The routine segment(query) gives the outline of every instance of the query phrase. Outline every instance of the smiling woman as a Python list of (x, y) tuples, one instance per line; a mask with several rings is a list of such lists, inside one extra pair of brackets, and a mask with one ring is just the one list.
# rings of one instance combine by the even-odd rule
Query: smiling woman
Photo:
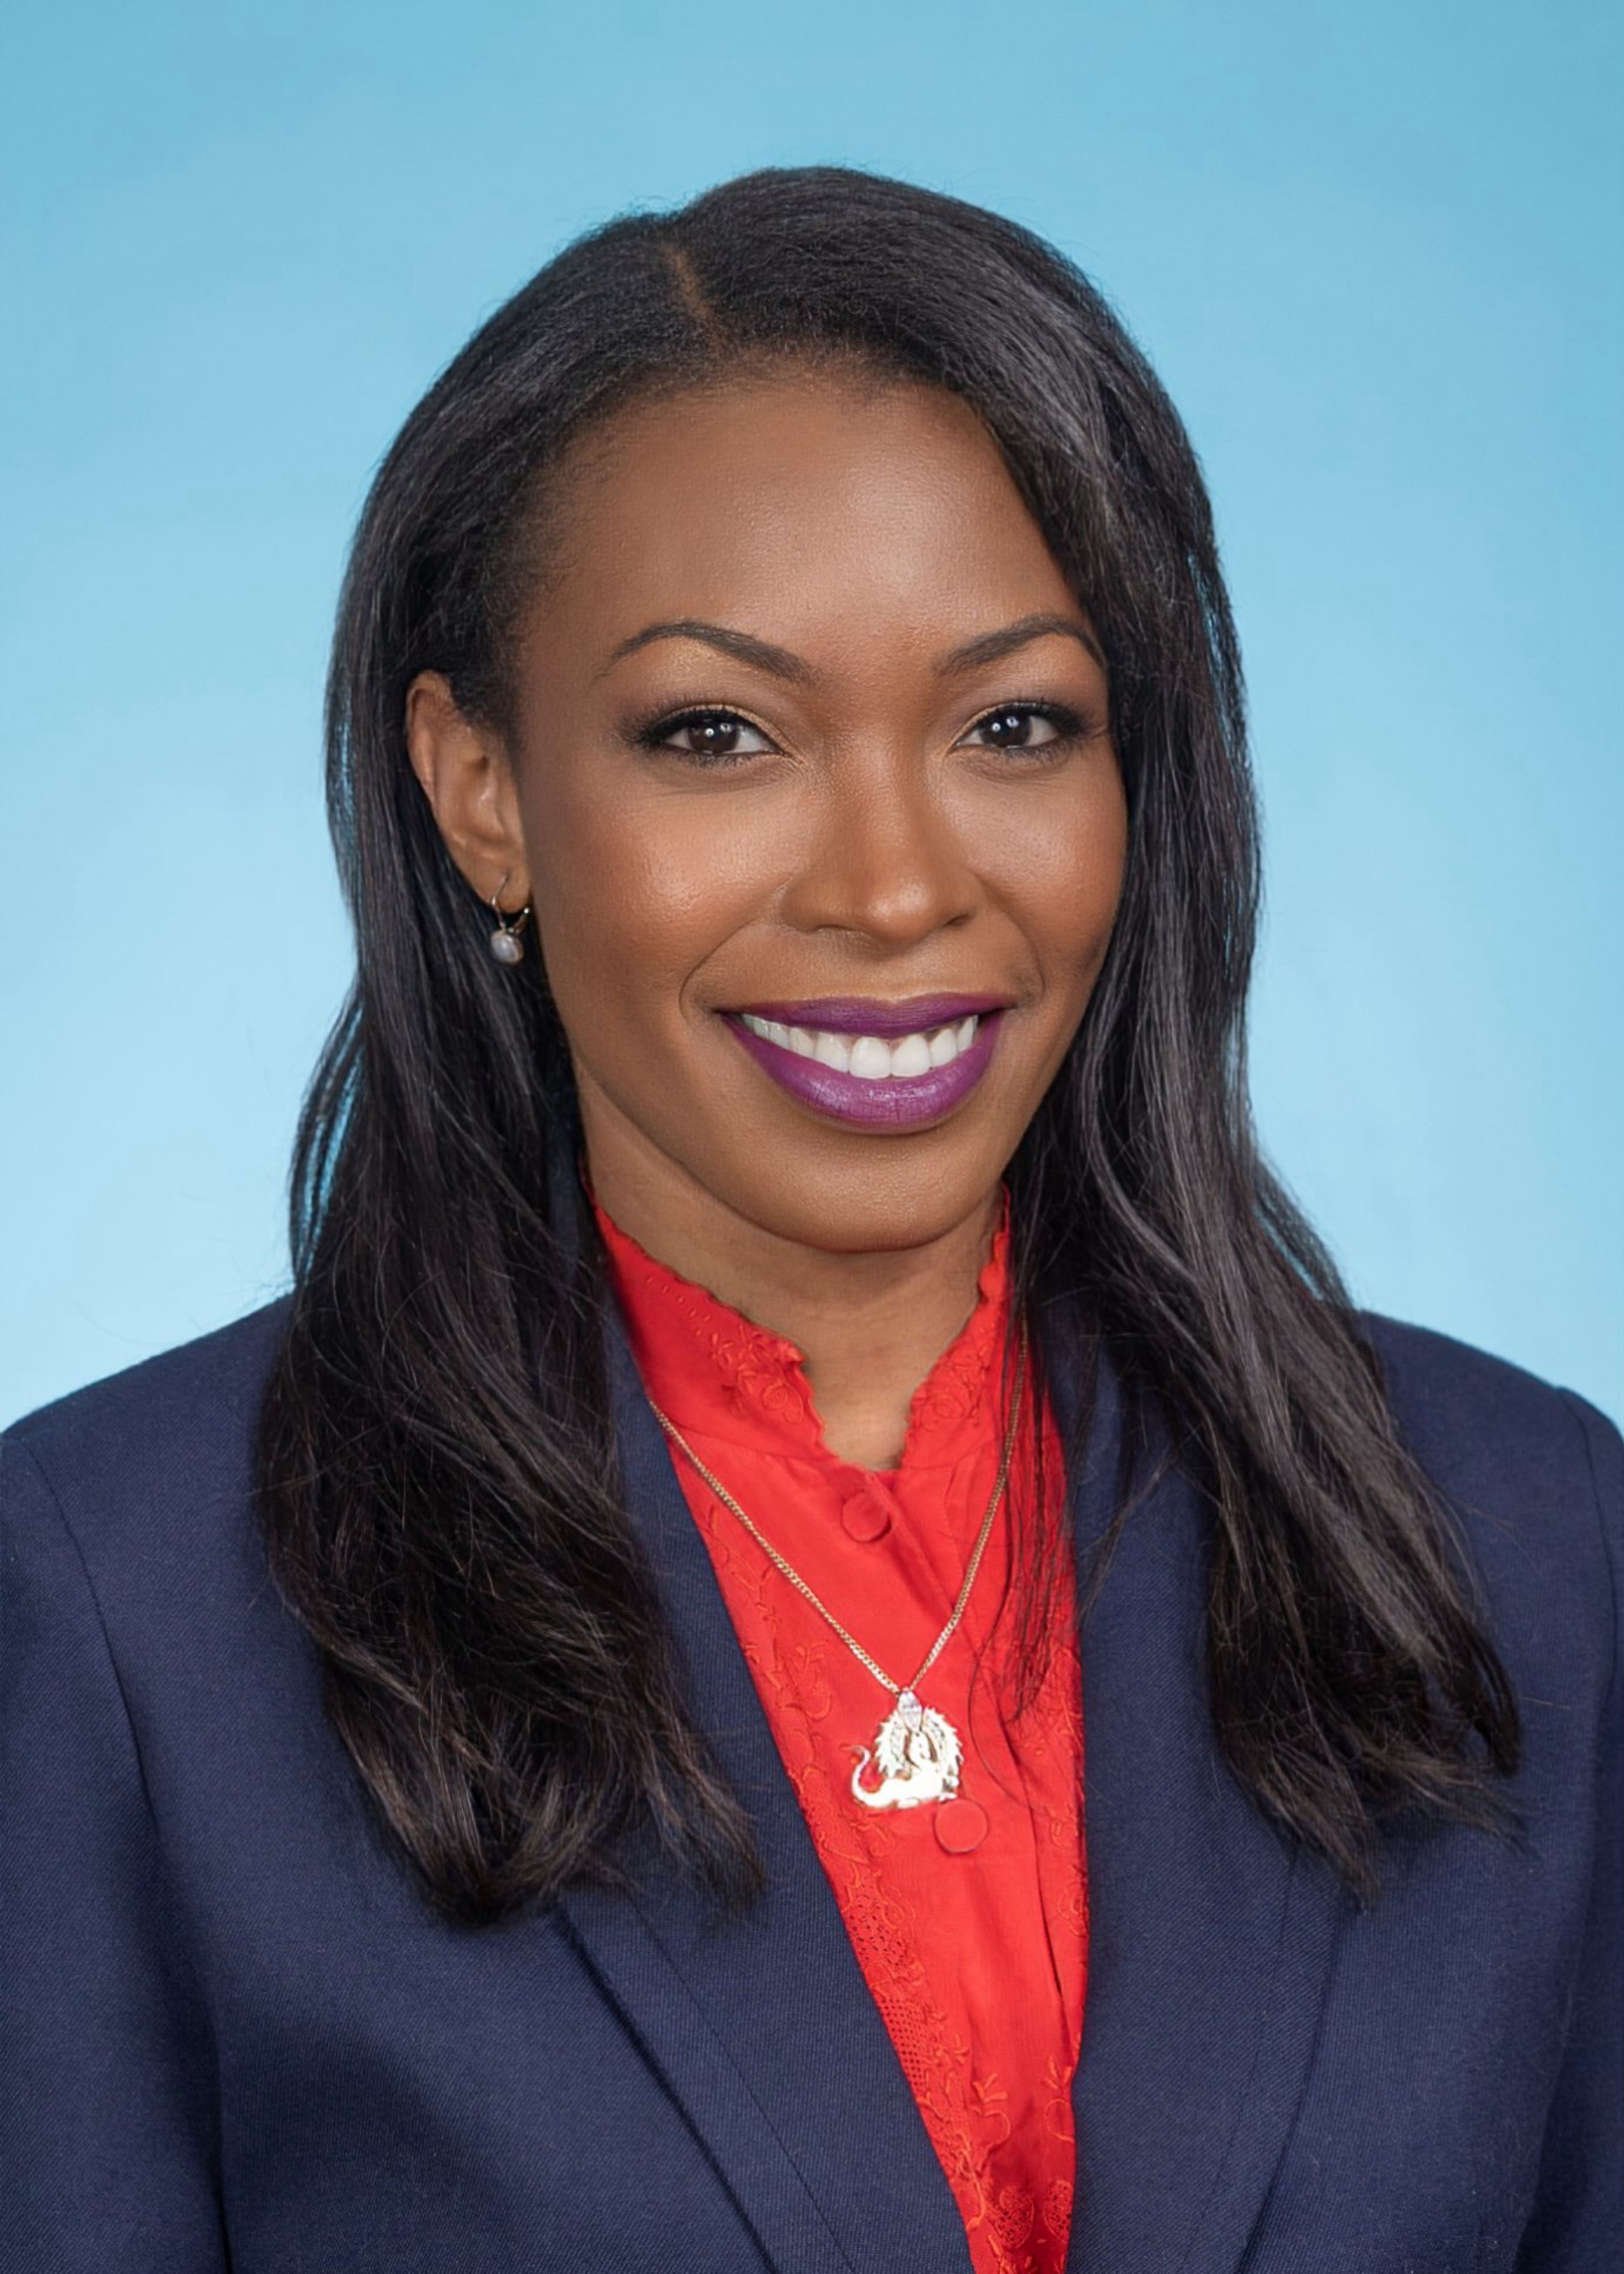
[(821, 169), (761, 174), (583, 239), (491, 319), (415, 410), (373, 486), (346, 579), (329, 689), (331, 815), (358, 940), (357, 984), (311, 1089), (296, 1167), (291, 1301), (22, 1424), (8, 1448), (8, 1820), (39, 1827), (6, 1856), (19, 2264), (258, 2267), (1134, 2270), (1600, 2269), (1620, 2213), (1619, 1440), (1590, 1409), (1470, 1351), (1351, 1311), (1331, 1263), (1256, 1154), (1243, 1078), (1257, 862), (1237, 653), (1197, 463), (1167, 398), (1093, 288), (1050, 249), (996, 216), (893, 182)]
[[(613, 1219), (668, 1261), (806, 1348), (827, 1442), (876, 1466), (896, 1459), (913, 1391), (970, 1310), (1004, 1171), (1071, 1047), (1109, 941), (1126, 858), (1126, 809), (1101, 649), (983, 423), (957, 397), (857, 367), (756, 369), (738, 354), (718, 380), (620, 413), (553, 474), (553, 538), (568, 568), (547, 578), (511, 627), (512, 681), (495, 716), (466, 716), (445, 672), (420, 673), (406, 695), (408, 746), (444, 838), (477, 895), (532, 904), (548, 990), (564, 1032), (595, 1192)], [(853, 1257), (868, 1257), (875, 1291), (853, 1301)], [(860, 1315), (876, 1299), (888, 1314), (876, 1342)], [(827, 1313), (832, 1330), (808, 1329), (808, 1303)]]

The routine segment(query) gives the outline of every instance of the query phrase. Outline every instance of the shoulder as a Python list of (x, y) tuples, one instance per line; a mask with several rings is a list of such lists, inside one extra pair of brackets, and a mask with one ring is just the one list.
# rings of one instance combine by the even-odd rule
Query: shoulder
[(0, 1503), (13, 1537), (34, 1518), (64, 1522), (87, 1562), (121, 1551), (152, 1554), (166, 1538), (179, 1548), (187, 1534), (195, 1547), (199, 1518), (219, 1525), (228, 1507), (243, 1507), (250, 1488), (253, 1439), (264, 1386), (289, 1308), (285, 1299), (264, 1307), (241, 1321), (67, 1396), (14, 1423), (0, 1439)]
[(1585, 1400), (1488, 1353), (1435, 1332), (1367, 1313), (1359, 1322), (1380, 1362), (1392, 1406), (1406, 1438), (1442, 1490), (1453, 1497), (1600, 1498), (1603, 1515), (1613, 1514), (1624, 1484), (1624, 1442), (1613, 1424)]
[(1550, 1668), (1553, 1678), (1584, 1660), (1605, 1686), (1618, 1658), (1620, 1602), (1624, 1600), (1624, 1440), (1610, 1420), (1585, 1400), (1492, 1356), (1442, 1335), (1368, 1314), (1360, 1324), (1379, 1357), (1400, 1433), (1432, 1480), (1460, 1527), (1491, 1600), (1497, 1631), (1517, 1655)]

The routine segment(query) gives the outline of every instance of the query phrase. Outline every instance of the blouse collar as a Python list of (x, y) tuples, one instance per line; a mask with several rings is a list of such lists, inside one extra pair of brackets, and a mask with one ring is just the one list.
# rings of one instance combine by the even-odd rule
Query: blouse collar
[[(836, 1458), (825, 1446), (801, 1351), (650, 1256), (593, 1201), (595, 1216), (607, 1251), (612, 1281), (640, 1374), (651, 1398), (680, 1427), (771, 1454), (832, 1464)], [(978, 1280), (976, 1303), (966, 1322), (913, 1395), (898, 1472), (958, 1461), (979, 1449), (996, 1426), (987, 1389), (1003, 1354), (1010, 1314), (1007, 1205)]]

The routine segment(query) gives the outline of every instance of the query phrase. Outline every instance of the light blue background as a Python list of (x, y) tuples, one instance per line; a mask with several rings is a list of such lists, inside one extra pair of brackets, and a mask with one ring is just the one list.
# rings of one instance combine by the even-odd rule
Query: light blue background
[(342, 550), (372, 464), (429, 377), (485, 314), (582, 226), (761, 163), (843, 160), (906, 175), (1007, 211), (1060, 242), (1116, 299), (1183, 408), (1210, 475), (1249, 663), (1267, 832), (1269, 914), (1255, 1017), (1255, 1088), (1266, 1139), (1369, 1303), (1489, 1345), (1624, 1412), (1620, 681), (1616, 669), (1624, 517), (1617, 7), (1579, 0), (819, 0), (545, 5), (29, 0), (4, 59), (4, 702), (0, 1412), (6, 1414), (243, 1312), (282, 1284), (283, 1168), (300, 1088), (344, 982), (347, 950), (319, 808), (319, 683)]

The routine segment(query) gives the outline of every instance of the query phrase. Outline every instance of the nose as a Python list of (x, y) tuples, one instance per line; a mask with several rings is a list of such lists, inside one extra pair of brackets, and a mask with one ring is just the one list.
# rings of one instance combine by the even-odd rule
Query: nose
[(785, 919), (798, 930), (846, 931), (893, 953), (919, 944), (943, 928), (966, 921), (979, 903), (980, 885), (969, 849), (962, 844), (915, 754), (877, 751), (832, 768), (803, 862), (781, 904)]

